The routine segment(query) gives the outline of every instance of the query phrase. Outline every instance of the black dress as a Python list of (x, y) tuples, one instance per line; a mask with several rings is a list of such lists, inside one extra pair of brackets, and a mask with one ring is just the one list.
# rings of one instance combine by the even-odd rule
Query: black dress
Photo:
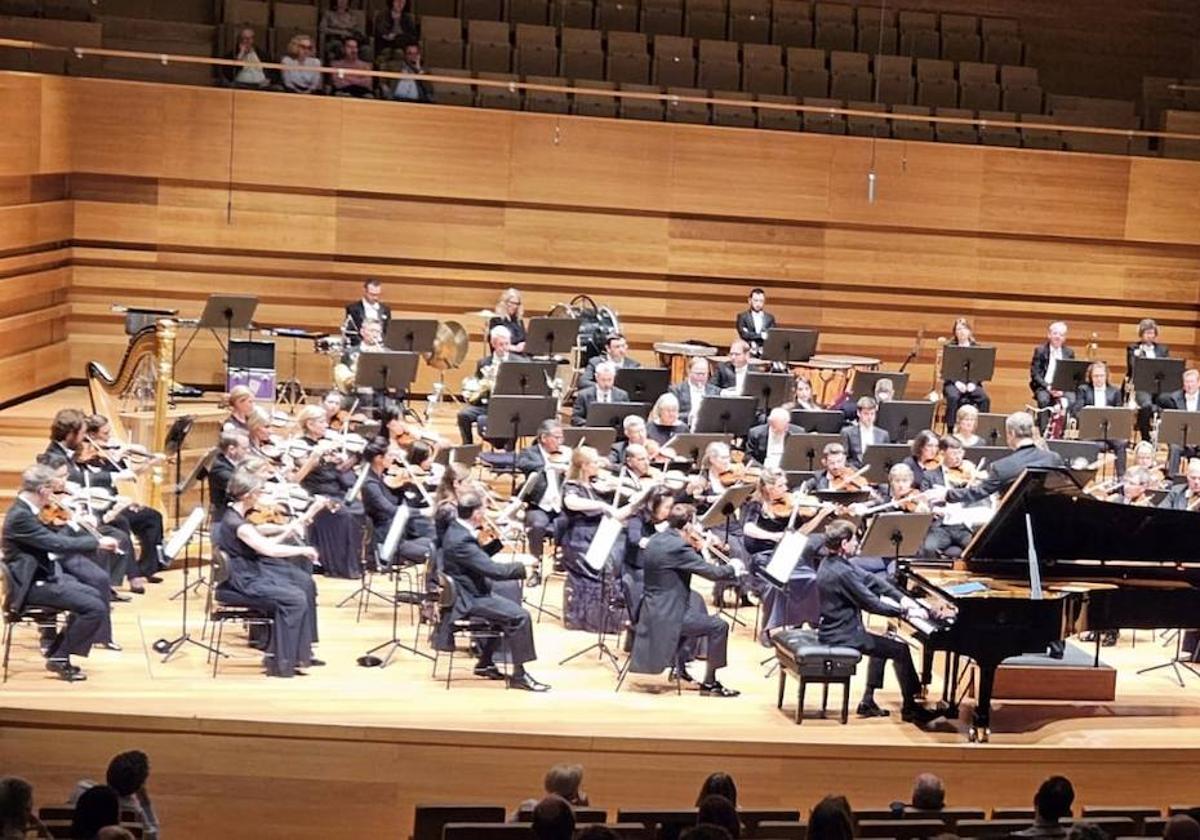
[[(604, 516), (598, 512), (573, 511), (564, 504), (565, 527), (561, 542), (563, 561), (567, 571), (567, 579), (564, 588), (564, 624), (567, 629), (597, 632), (607, 616), (607, 629), (614, 632), (619, 626), (620, 615), (613, 615), (611, 605), (617, 593), (611, 574), (611, 561), (600, 573), (586, 562), (586, 555)], [(566, 481), (563, 486), (564, 499), (571, 496), (592, 500), (598, 500), (598, 494), (589, 486), (573, 481)], [(622, 539), (613, 551), (624, 550)], [(602, 586), (602, 574), (609, 576), (607, 582)], [(604, 603), (606, 591), (608, 603)]]
[[(342, 578), (358, 578), (361, 573), (360, 561), (363, 539), (361, 526), (351, 506), (341, 505), (335, 510), (326, 509), (316, 515), (309, 528), (309, 540), (319, 553), (321, 565), (326, 575)], [(318, 463), (300, 482), (301, 486), (313, 496), (329, 498), (339, 501), (353, 484), (356, 476), (350, 471), (341, 471), (332, 464)], [(312, 446), (316, 441), (304, 438)]]
[(510, 332), (510, 343), (515, 346), (526, 342), (527, 338), (527, 331), (521, 319), (497, 316), (490, 319), (488, 326), (488, 334), (490, 335), (491, 329), (497, 326), (503, 326)]

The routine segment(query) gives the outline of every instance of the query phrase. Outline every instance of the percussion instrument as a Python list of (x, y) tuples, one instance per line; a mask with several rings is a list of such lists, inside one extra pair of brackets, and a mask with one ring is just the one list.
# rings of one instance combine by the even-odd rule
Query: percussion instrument
[(608, 337), (621, 332), (619, 319), (615, 311), (606, 306), (598, 306), (590, 296), (581, 294), (576, 296), (567, 304), (558, 304), (549, 311), (548, 316), (554, 318), (573, 318), (580, 321), (577, 344), (581, 349), (580, 365), (585, 366), (590, 359), (604, 352)]
[(828, 361), (818, 362), (814, 357), (808, 361), (788, 362), (789, 368), (793, 374), (803, 373), (811, 385), (814, 399), (819, 405), (831, 407), (846, 390), (850, 381), (851, 366), (845, 363)]
[(670, 369), (670, 378), (672, 382), (682, 381), (686, 378), (688, 365), (694, 357), (711, 358), (720, 352), (718, 347), (699, 342), (695, 343), (685, 342), (658, 342), (652, 346), (658, 356), (660, 366)]
[(332, 356), (339, 357), (346, 351), (346, 343), (345, 339), (339, 336), (326, 336), (315, 341), (314, 345), (316, 353)]
[(429, 366), (437, 370), (444, 370), (460, 366), (466, 357), (469, 346), (469, 337), (465, 328), (456, 321), (444, 321), (438, 323), (431, 351), (423, 356)]
[[(814, 354), (808, 361), (807, 365), (815, 368), (819, 378), (825, 385), (819, 394), (814, 381), (814, 395), (822, 404), (830, 405), (837, 401), (847, 391), (853, 392), (854, 374), (858, 371), (874, 371), (879, 369), (881, 362), (878, 358), (848, 354)], [(823, 371), (831, 371), (827, 379)], [(834, 389), (834, 384), (840, 384), (840, 388)]]

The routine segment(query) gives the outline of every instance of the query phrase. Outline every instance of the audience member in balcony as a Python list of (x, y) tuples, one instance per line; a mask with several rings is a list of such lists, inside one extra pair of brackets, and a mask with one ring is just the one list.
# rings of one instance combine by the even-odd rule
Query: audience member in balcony
[[(321, 68), (321, 61), (314, 55), (315, 49), (313, 39), (309, 35), (298, 34), (293, 36), (289, 42), (286, 52), (280, 63), (289, 67), (281, 72), (284, 90), (291, 92), (306, 94), (319, 93), (323, 85), (323, 74), (314, 68)], [(307, 69), (289, 69), (294, 67)]]
[(1168, 820), (1164, 829), (1163, 836), (1166, 840), (1200, 840), (1200, 823), (1194, 818), (1186, 814), (1177, 814)]
[[(393, 90), (392, 99), (399, 101), (429, 103), (433, 101), (432, 86), (427, 82), (422, 80), (408, 79), (398, 79)], [(398, 70), (403, 73), (423, 75), (427, 72), (423, 66), (420, 46), (414, 42), (405, 45), (403, 64)]]
[(573, 809), (567, 801), (557, 795), (550, 795), (541, 800), (534, 808), (531, 827), (534, 836), (539, 840), (572, 840), (575, 824)]
[(420, 32), (414, 16), (408, 8), (408, 0), (391, 0), (389, 7), (378, 12), (373, 20), (373, 31), (375, 39), (375, 58), (381, 61), (387, 57), (384, 52), (399, 51), (405, 44), (418, 40)]
[[(558, 764), (551, 767), (544, 776), (543, 787), (545, 796), (558, 796), (574, 807), (586, 807), (589, 803), (587, 795), (581, 788), (584, 771), (583, 766), (578, 764)], [(531, 798), (522, 802), (518, 807), (517, 812), (534, 810), (540, 800)]]
[(349, 38), (361, 39), (363, 35), (355, 26), (356, 22), (354, 12), (350, 10), (350, 0), (331, 0), (329, 7), (322, 15), (319, 27), (319, 32), (324, 48), (328, 55), (340, 44)]
[(1067, 827), (1060, 821), (1070, 818), (1074, 797), (1074, 791), (1071, 782), (1063, 776), (1051, 776), (1042, 783), (1034, 797), (1035, 815), (1034, 823), (1030, 828), (1014, 833), (1015, 837), (1059, 838), (1067, 836)]
[(824, 797), (809, 813), (807, 833), (808, 840), (850, 840), (854, 837), (852, 812), (848, 800), (843, 796), (831, 796)]
[(225, 84), (236, 88), (265, 89), (270, 86), (269, 78), (261, 66), (262, 62), (255, 46), (256, 33), (253, 28), (247, 27), (240, 30), (236, 46), (223, 57), (231, 60), (245, 62), (245, 66), (222, 66), (218, 69)]
[(371, 76), (365, 75), (360, 71), (371, 71), (372, 65), (361, 58), (358, 38), (348, 36), (341, 44), (340, 57), (331, 62), (331, 67), (345, 72), (330, 75), (330, 86), (335, 95), (362, 97), (373, 97), (373, 80)]
[(27, 830), (37, 826), (37, 821), (33, 811), (33, 789), (29, 782), (17, 777), (0, 778), (0, 840), (21, 840), (26, 837)]
[(106, 785), (97, 785), (85, 791), (76, 801), (72, 821), (70, 837), (76, 840), (93, 840), (104, 827), (119, 825), (119, 798), (116, 791)]
[[(146, 787), (150, 770), (148, 756), (143, 751), (133, 750), (118, 754), (111, 759), (106, 772), (106, 784), (118, 794), (120, 808), (133, 812), (143, 827), (143, 837), (147, 840), (157, 840), (159, 833), (159, 822)], [(87, 790), (97, 786), (91, 779), (84, 779), (77, 784), (71, 799), (72, 804), (77, 802)]]
[(737, 788), (733, 779), (729, 774), (722, 772), (713, 772), (703, 782), (696, 801), (697, 808), (705, 798), (715, 795), (724, 797), (736, 807), (737, 803)]
[(741, 826), (736, 807), (730, 800), (723, 796), (714, 794), (704, 797), (698, 804), (697, 825), (708, 825), (717, 826), (723, 829), (735, 840), (741, 837)]

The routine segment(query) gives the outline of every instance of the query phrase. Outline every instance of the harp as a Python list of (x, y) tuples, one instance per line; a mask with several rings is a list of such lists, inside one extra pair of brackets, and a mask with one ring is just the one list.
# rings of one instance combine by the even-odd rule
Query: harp
[[(165, 444), (169, 397), (173, 383), (174, 349), (177, 326), (174, 320), (162, 319), (137, 331), (131, 338), (116, 374), (111, 374), (101, 362), (93, 361), (86, 363), (86, 376), (92, 411), (107, 417), (111, 423), (114, 437), (123, 443), (139, 443), (153, 452), (161, 452)], [(139, 479), (137, 488), (123, 488), (141, 503), (162, 510), (162, 465), (156, 465)]]

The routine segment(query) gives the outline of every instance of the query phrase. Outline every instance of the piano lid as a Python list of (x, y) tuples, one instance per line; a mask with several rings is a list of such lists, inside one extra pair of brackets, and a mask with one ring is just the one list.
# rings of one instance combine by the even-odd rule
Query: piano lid
[(1004, 495), (992, 519), (975, 534), (961, 558), (981, 565), (991, 561), (1026, 561), (1029, 553), (1024, 514), (1030, 515), (1035, 543), (1042, 565), (1057, 560), (1138, 561), (1161, 563), (1200, 561), (1200, 541), (1195, 538), (1200, 516), (1193, 512), (1129, 506), (1097, 500), (1082, 493), (1082, 482), (1067, 468), (1032, 468), (1025, 471)]

